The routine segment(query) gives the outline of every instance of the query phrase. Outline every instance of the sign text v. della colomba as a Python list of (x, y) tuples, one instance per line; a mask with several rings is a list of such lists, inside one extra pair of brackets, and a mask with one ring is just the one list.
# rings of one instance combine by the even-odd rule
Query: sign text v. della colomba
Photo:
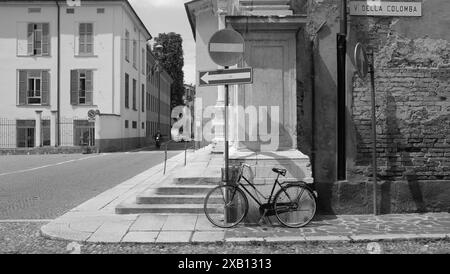
[(384, 2), (378, 1), (350, 1), (350, 15), (373, 16), (422, 16), (422, 2)]

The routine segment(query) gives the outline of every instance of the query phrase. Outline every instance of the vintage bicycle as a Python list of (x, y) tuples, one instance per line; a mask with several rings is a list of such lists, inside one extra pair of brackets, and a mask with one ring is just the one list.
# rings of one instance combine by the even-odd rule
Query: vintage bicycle
[[(277, 177), (274, 182), (271, 193), (269, 197), (264, 196), (249, 179), (244, 176), (244, 168), (252, 169), (248, 164), (241, 164), (238, 169), (238, 173), (235, 182), (227, 183), (223, 183), (210, 191), (207, 195), (204, 201), (204, 211), (206, 216), (211, 223), (221, 228), (231, 228), (239, 224), (246, 216), (249, 210), (249, 202), (246, 193), (259, 205), (259, 209), (261, 216), (259, 223), (265, 218), (275, 216), (282, 225), (293, 228), (299, 228), (307, 225), (314, 218), (316, 211), (316, 205), (317, 193), (306, 183), (301, 181), (285, 182), (279, 182), (279, 176), (285, 177), (287, 173), (287, 169), (273, 168), (272, 171), (276, 173)], [(240, 181), (243, 179), (249, 187), (254, 191), (255, 195)], [(262, 202), (256, 196), (262, 196), (266, 202)], [(273, 195), (277, 186), (279, 186), (279, 190)]]

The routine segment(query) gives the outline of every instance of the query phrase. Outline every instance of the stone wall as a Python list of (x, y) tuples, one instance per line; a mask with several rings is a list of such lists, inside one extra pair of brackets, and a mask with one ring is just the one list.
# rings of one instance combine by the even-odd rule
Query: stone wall
[[(379, 202), (382, 213), (429, 211), (450, 211), (450, 138), (450, 97), (449, 81), (450, 55), (450, 33), (449, 28), (450, 0), (436, 0), (422, 1), (422, 17), (388, 17), (348, 16), (347, 67), (347, 149), (348, 181), (336, 182), (336, 137), (337, 125), (336, 92), (336, 34), (339, 30), (339, 0), (292, 0), (292, 6), (296, 14), (307, 14), (310, 21), (302, 33), (298, 34), (297, 62), (298, 96), (298, 148), (313, 158), (314, 179), (319, 193), (319, 205), (322, 213), (333, 214), (366, 214), (372, 212), (371, 153), (371, 107), (369, 81), (363, 81), (356, 76), (353, 60), (353, 51), (357, 41), (374, 50), (376, 75), (378, 152)], [(311, 40), (315, 41), (312, 47), (307, 44)], [(310, 80), (310, 76), (314, 76), (314, 85)]]
[[(352, 17), (349, 44), (349, 53), (357, 42), (361, 42), (370, 50), (374, 50), (375, 66), (378, 176), (381, 186), (379, 192), (381, 213), (437, 211), (449, 211), (450, 205), (450, 38), (448, 27), (440, 21), (449, 16), (448, 2), (440, 0), (423, 2), (423, 16), (414, 18), (376, 17)], [(349, 179), (354, 189), (358, 186), (362, 191), (352, 192), (364, 209), (370, 208), (372, 187), (370, 182), (372, 149), (371, 128), (371, 103), (369, 79), (363, 81), (353, 73), (349, 110), (351, 121), (350, 138), (353, 144), (350, 153), (352, 164), (349, 170)], [(341, 205), (343, 199), (338, 195)]]
[[(379, 173), (383, 179), (393, 181), (413, 177), (418, 180), (446, 180), (450, 180), (450, 86), (449, 69), (403, 68), (389, 68), (387, 69), (378, 69), (376, 74), (377, 136), (377, 150)], [(353, 120), (357, 134), (357, 151), (356, 166), (369, 166), (371, 161), (371, 103), (370, 92), (366, 83), (357, 78), (354, 84), (353, 103)]]

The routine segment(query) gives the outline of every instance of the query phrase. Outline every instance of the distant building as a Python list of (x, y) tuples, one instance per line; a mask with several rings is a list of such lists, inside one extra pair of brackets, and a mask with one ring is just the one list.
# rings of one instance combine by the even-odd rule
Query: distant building
[(171, 111), (170, 107), (171, 97), (171, 87), (173, 80), (167, 72), (158, 64), (157, 59), (152, 53), (150, 46), (147, 46), (147, 95), (147, 126), (146, 137), (153, 137), (159, 130), (165, 139), (166, 138), (170, 137), (171, 119), (170, 120)]
[[(101, 151), (119, 151), (142, 146), (147, 143), (147, 108), (145, 108), (147, 87), (147, 41), (153, 38), (127, 0), (109, 1), (82, 1), (81, 7), (69, 7), (65, 1), (0, 1), (0, 82), (2, 98), (0, 102), (0, 148), (25, 148), (47, 146), (95, 146)], [(88, 120), (88, 110), (98, 112), (94, 120)]]

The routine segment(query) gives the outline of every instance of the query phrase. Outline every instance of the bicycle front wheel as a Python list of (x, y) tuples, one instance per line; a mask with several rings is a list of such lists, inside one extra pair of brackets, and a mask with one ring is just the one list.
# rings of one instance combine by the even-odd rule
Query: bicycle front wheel
[(274, 207), (276, 216), (280, 223), (288, 227), (295, 228), (299, 228), (308, 224), (313, 218), (316, 212), (316, 200), (314, 194), (307, 188), (301, 185), (290, 185), (279, 190), (275, 197), (274, 202), (275, 203)]
[(211, 223), (222, 228), (230, 228), (235, 226), (243, 220), (248, 211), (248, 200), (242, 190), (237, 187), (232, 186), (222, 185), (211, 190), (207, 195), (204, 202), (204, 211), (206, 216)]

